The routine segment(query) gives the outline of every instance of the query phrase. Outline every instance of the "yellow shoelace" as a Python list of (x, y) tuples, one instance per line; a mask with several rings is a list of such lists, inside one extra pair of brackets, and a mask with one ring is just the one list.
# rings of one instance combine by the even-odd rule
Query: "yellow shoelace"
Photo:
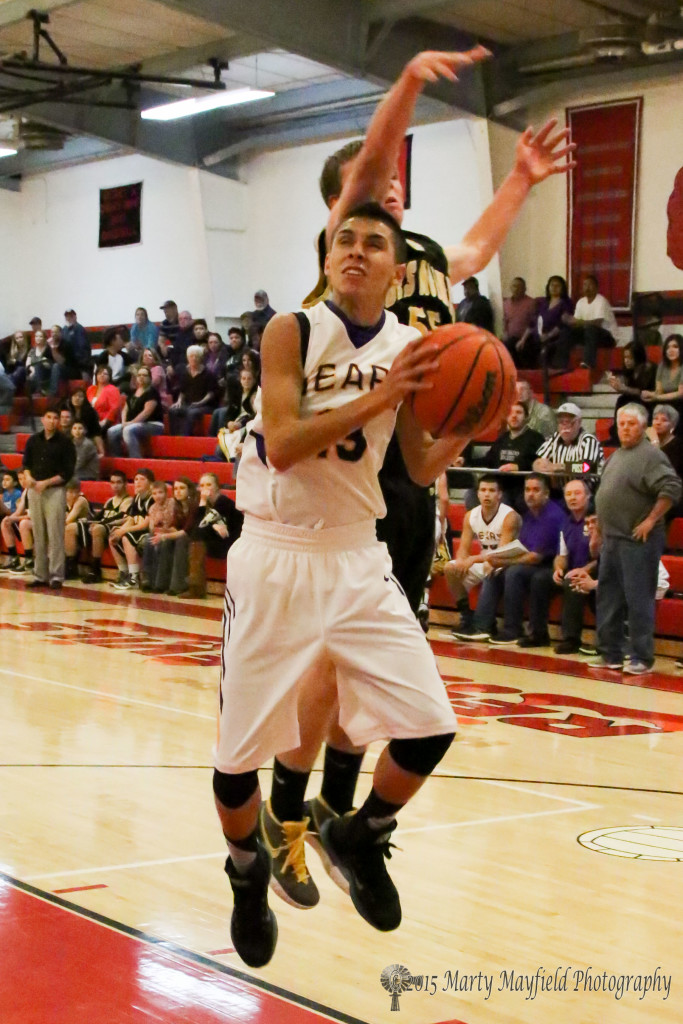
[(302, 821), (283, 822), (281, 826), (285, 836), (285, 842), (273, 852), (277, 855), (287, 850), (287, 855), (282, 866), (283, 873), (292, 868), (298, 881), (303, 883), (308, 881), (309, 875), (305, 861), (305, 838), (311, 818), (306, 818)]

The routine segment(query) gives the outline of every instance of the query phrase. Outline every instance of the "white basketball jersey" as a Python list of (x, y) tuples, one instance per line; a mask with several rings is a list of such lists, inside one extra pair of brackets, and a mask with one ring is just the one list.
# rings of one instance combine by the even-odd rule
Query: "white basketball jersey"
[[(374, 418), (339, 443), (278, 473), (268, 462), (260, 411), (251, 423), (237, 474), (236, 501), (238, 508), (259, 518), (306, 528), (326, 528), (350, 525), (368, 519), (382, 518), (386, 511), (377, 477), (395, 426), (396, 410), (389, 409)], [(338, 408), (373, 389), (387, 374), (395, 358), (409, 342), (420, 336), (419, 330), (401, 325), (393, 313), (385, 311), (379, 325), (372, 329), (360, 328), (350, 323), (338, 309), (322, 302), (304, 311), (311, 328), (305, 361), (301, 415), (305, 418)]]
[(496, 549), (500, 544), (501, 535), (504, 521), (508, 513), (514, 510), (502, 502), (497, 512), (491, 521), (487, 523), (484, 518), (481, 506), (477, 506), (470, 511), (469, 523), (475, 538), (479, 541), (482, 551), (491, 551)]

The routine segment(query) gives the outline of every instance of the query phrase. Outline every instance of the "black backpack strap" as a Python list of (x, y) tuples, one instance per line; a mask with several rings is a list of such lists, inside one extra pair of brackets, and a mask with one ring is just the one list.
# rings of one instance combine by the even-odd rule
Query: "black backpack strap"
[(302, 368), (305, 367), (305, 363), (308, 350), (310, 335), (310, 331), (311, 327), (309, 319), (305, 312), (300, 311), (294, 314), (299, 324), (300, 334), (300, 347)]

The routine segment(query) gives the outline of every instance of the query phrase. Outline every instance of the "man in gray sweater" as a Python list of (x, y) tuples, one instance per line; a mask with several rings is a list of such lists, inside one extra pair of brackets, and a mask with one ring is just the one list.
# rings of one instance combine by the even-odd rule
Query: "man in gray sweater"
[[(620, 408), (617, 418), (617, 429), (621, 447), (607, 460), (596, 498), (598, 524), (603, 541), (600, 556), (597, 597), (597, 638), (601, 656), (593, 666), (621, 670), (632, 675), (645, 674), (651, 670), (654, 660), (655, 597), (659, 562), (665, 546), (665, 514), (681, 497), (681, 482), (665, 455), (646, 439), (647, 412), (642, 406), (632, 403)], [(625, 663), (625, 617), (629, 628), (629, 655)]]

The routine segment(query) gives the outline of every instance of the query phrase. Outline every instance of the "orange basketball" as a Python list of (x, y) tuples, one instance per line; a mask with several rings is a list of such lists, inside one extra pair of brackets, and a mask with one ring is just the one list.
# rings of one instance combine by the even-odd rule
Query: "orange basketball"
[(475, 436), (505, 419), (515, 395), (516, 369), (507, 349), (497, 338), (482, 328), (466, 323), (456, 323), (443, 326), (426, 335), (424, 340), (437, 345), (439, 352), (439, 368), (426, 375), (424, 379), (433, 383), (432, 388), (415, 392), (410, 396), (409, 402), (420, 425), (435, 438), (453, 434)]

